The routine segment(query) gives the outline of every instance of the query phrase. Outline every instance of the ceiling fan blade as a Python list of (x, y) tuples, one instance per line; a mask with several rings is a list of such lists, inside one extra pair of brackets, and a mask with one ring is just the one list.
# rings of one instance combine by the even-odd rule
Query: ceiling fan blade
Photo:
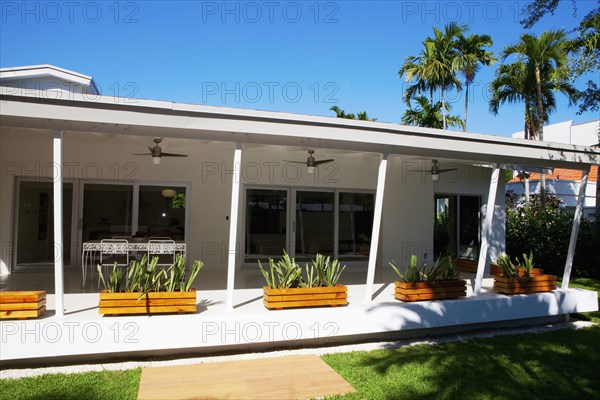
[(131, 154), (134, 155), (152, 155), (152, 153), (133, 153), (135, 154)]
[(179, 154), (171, 153), (167, 153), (163, 152), (162, 151), (161, 156), (170, 157), (188, 157), (188, 155)]
[(284, 162), (292, 163), (305, 164), (306, 164), (306, 161), (298, 161), (284, 160)]
[(323, 160), (315, 161), (315, 166), (331, 162), (336, 161), (333, 159), (325, 159), (327, 160)]
[(148, 146), (149, 147), (147, 147), (152, 154), (153, 151), (153, 147)]
[(450, 169), (440, 169), (439, 168), (438, 173), (442, 173), (446, 172), (453, 171), (457, 170), (457, 168), (452, 168)]

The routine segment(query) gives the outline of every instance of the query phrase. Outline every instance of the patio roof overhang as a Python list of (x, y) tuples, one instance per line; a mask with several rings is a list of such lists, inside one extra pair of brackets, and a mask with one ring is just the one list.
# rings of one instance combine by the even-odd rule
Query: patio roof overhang
[(186, 104), (170, 102), (30, 90), (23, 90), (16, 94), (14, 88), (2, 87), (0, 93), (2, 104), (0, 126), (57, 131), (183, 138), (227, 142), (310, 147), (414, 156), (426, 158), (442, 158), (471, 163), (526, 165), (532, 167), (556, 167), (583, 169), (592, 164), (600, 164), (600, 148), (534, 141), (479, 134), (447, 131), (388, 123), (357, 121), (326, 117)]

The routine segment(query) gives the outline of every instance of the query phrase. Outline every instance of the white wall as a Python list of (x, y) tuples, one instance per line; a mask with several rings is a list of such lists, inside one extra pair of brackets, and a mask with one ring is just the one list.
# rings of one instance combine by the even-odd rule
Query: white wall
[[(132, 153), (144, 153), (152, 143), (152, 137), (109, 136), (66, 132), (64, 136), (65, 179), (94, 179), (110, 181), (129, 179), (189, 184), (191, 190), (188, 207), (191, 218), (186, 228), (189, 232), (188, 255), (189, 259), (202, 259), (206, 265), (205, 270), (226, 271), (231, 183), (234, 144), (167, 138), (161, 145), (165, 152), (189, 154), (188, 158), (163, 158), (159, 166), (153, 165), (150, 156), (133, 156)], [(429, 174), (414, 171), (431, 168), (431, 161), (391, 155), (389, 159), (384, 202), (381, 253), (378, 269), (392, 260), (403, 264), (411, 254), (427, 254), (430, 261), (433, 253), (433, 215), (434, 193), (481, 195), (484, 203), (489, 185), (489, 170), (463, 166), (458, 173), (442, 174), (439, 182), (433, 183)], [(242, 154), (242, 200), (246, 187), (255, 185), (281, 187), (331, 188), (375, 191), (380, 154), (362, 153), (316, 149), (316, 159), (335, 158), (335, 164), (319, 166), (319, 174), (308, 175), (305, 166), (288, 164), (283, 160), (305, 160), (308, 155), (306, 149), (275, 146), (245, 145)], [(3, 245), (0, 263), (2, 273), (8, 273), (12, 238), (14, 184), (16, 176), (52, 176), (52, 136), (50, 132), (6, 128), (0, 131), (0, 160), (2, 171), (0, 202), (0, 241)], [(504, 225), (499, 219), (495, 226), (494, 253), (503, 251)], [(245, 208), (242, 202), (238, 235), (238, 266), (241, 266)], [(503, 217), (504, 195), (498, 192), (498, 219)]]

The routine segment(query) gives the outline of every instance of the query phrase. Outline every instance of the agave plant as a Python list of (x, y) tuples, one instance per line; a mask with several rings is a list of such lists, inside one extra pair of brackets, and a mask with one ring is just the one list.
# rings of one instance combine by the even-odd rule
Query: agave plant
[(317, 273), (317, 286), (333, 287), (337, 284), (342, 274), (346, 267), (341, 265), (338, 260), (331, 261), (329, 256), (327, 257), (321, 254), (317, 254), (313, 262), (313, 266)]
[(126, 274), (124, 270), (115, 264), (107, 282), (102, 272), (100, 264), (98, 266), (99, 278), (108, 292), (117, 292), (122, 291), (140, 293), (140, 299), (146, 294), (150, 292), (169, 291), (189, 291), (193, 282), (204, 265), (202, 261), (194, 261), (190, 274), (186, 279), (185, 257), (178, 255), (174, 263), (168, 269), (158, 269), (158, 257), (153, 257), (149, 264), (145, 254), (141, 260), (132, 261), (128, 271), (125, 287), (121, 287)]
[(534, 267), (532, 250), (528, 255), (524, 253), (523, 254), (523, 262), (519, 265), (523, 268), (523, 272), (524, 276), (529, 277)]
[(518, 277), (518, 265), (512, 262), (510, 256), (506, 254), (502, 254), (497, 258), (496, 263), (500, 269), (503, 276), (510, 278)]
[(273, 259), (269, 259), (269, 271), (266, 271), (262, 266), (261, 262), (258, 261), (260, 271), (264, 277), (268, 286), (272, 288), (295, 288), (304, 286), (302, 275), (302, 270), (301, 266), (297, 264), (293, 258), (290, 258), (288, 254), (284, 250), (284, 255), (282, 259), (277, 261), (277, 264)]
[(97, 269), (100, 281), (102, 282), (105, 290), (111, 293), (115, 293), (120, 291), (123, 280), (125, 277), (125, 272), (122, 267), (118, 267), (117, 262), (114, 263), (113, 268), (108, 277), (108, 282), (106, 281), (100, 264), (97, 265)]
[(419, 267), (417, 265), (417, 257), (412, 255), (409, 263), (403, 271), (392, 262), (389, 263), (390, 267), (396, 272), (401, 282), (410, 283), (416, 283), (426, 281), (438, 281), (455, 280), (460, 279), (460, 274), (455, 269), (451, 256), (437, 258), (438, 259), (433, 267), (429, 268), (425, 266)]
[(410, 259), (410, 263), (405, 268), (404, 272), (397, 266), (395, 265), (393, 261), (389, 263), (390, 267), (398, 274), (400, 282), (412, 283), (416, 283), (422, 281), (421, 271), (417, 265), (417, 259), (416, 255), (412, 255)]

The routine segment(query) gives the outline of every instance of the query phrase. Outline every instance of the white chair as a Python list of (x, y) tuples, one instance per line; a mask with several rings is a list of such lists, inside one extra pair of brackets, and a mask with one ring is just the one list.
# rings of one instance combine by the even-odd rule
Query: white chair
[[(127, 275), (127, 269), (129, 266), (129, 243), (127, 239), (101, 239), (100, 263), (104, 274), (104, 278), (108, 279), (109, 271), (116, 263), (117, 267), (125, 267)], [(100, 288), (100, 278), (98, 281), (98, 288)]]
[(150, 263), (153, 257), (158, 257), (158, 262), (157, 266), (162, 267), (169, 267), (175, 263), (176, 257), (175, 245), (175, 241), (169, 238), (170, 239), (150, 239), (148, 242), (148, 263)]

